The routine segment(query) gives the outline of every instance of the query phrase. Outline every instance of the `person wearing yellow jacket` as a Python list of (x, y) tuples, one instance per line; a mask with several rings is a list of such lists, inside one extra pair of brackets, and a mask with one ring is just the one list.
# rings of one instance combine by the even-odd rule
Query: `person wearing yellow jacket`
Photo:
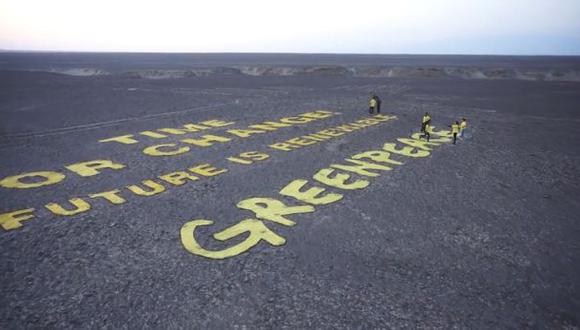
[(451, 125), (451, 131), (453, 135), (453, 144), (456, 144), (457, 134), (458, 134), (460, 129), (460, 125), (458, 121), (454, 121), (456, 122)]
[(421, 138), (425, 137), (427, 141), (428, 142), (429, 142), (432, 131), (432, 129), (430, 123), (426, 123), (424, 126), (424, 130), (423, 132), (424, 134), (419, 137)]
[(425, 131), (425, 126), (431, 122), (431, 117), (429, 113), (427, 111), (424, 116), (423, 114), (422, 121), (421, 132), (424, 133)]
[(373, 95), (369, 101), (369, 113), (372, 114), (376, 108), (377, 106), (377, 101), (375, 95)]
[(459, 137), (462, 139), (464, 138), (464, 135), (467, 128), (467, 123), (466, 118), (462, 118), (460, 125)]

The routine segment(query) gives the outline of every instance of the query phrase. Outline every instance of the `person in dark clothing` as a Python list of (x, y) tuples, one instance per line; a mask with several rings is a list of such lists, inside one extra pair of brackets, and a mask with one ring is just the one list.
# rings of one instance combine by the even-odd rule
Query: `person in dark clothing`
[(380, 113), (381, 108), (381, 104), (382, 102), (380, 98), (376, 95), (375, 94), (376, 105), (377, 113)]

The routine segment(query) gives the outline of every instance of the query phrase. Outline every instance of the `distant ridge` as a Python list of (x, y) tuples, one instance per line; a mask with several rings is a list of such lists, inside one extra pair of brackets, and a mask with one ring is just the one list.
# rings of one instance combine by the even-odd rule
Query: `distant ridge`
[(200, 68), (187, 70), (163, 69), (135, 70), (113, 73), (99, 68), (77, 68), (38, 70), (26, 70), (30, 71), (38, 71), (75, 76), (103, 76), (112, 75), (143, 79), (178, 79), (183, 78), (228, 75), (266, 76), (345, 76), (371, 78), (450, 78), (473, 79), (502, 80), (558, 81), (580, 82), (580, 70), (557, 70), (549, 69), (521, 70), (509, 68), (488, 68), (457, 66), (446, 66), (442, 67), (434, 66), (425, 67), (419, 66), (297, 66), (235, 66), (233, 67), (220, 67)]
[(0, 53), (0, 71), (36, 71), (77, 76), (120, 76), (141, 79), (171, 79), (225, 75), (268, 76), (309, 76), (320, 75), (342, 77), (388, 78), (450, 78), (473, 79), (507, 79), (541, 81), (580, 81), (580, 57), (566, 56), (506, 56), (484, 55), (416, 55), (344, 54), (232, 53), (79, 53), (47, 52), (24, 52), (11, 51)]

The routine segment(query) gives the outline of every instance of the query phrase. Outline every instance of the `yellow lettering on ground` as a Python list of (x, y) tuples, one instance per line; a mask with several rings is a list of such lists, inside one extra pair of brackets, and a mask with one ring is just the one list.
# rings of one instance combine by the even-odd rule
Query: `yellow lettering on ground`
[(261, 161), (269, 158), (270, 156), (268, 154), (260, 152), (254, 151), (250, 151), (248, 152), (244, 152), (239, 155), (239, 157), (228, 157), (227, 160), (237, 163), (247, 165), (253, 164), (255, 160), (256, 161)]
[(239, 236), (246, 233), (249, 233), (245, 240), (235, 245), (220, 251), (213, 251), (207, 250), (201, 247), (195, 238), (195, 229), (200, 226), (205, 226), (213, 224), (213, 221), (207, 220), (195, 220), (188, 222), (182, 226), (180, 233), (181, 241), (185, 249), (189, 252), (196, 255), (211, 259), (223, 259), (236, 256), (249, 250), (258, 244), (262, 240), (274, 246), (280, 246), (285, 244), (286, 240), (272, 231), (261, 221), (254, 219), (246, 219), (235, 225), (227, 228), (213, 235), (216, 240), (225, 241)]
[(27, 208), (29, 209), (24, 209), (10, 212), (6, 213), (0, 214), (0, 224), (5, 231), (11, 230), (19, 228), (23, 226), (20, 222), (28, 220), (34, 217), (32, 213), (36, 210), (33, 208)]
[(56, 203), (51, 203), (44, 205), (48, 210), (54, 214), (58, 215), (67, 216), (72, 216), (84, 212), (88, 211), (91, 207), (89, 203), (80, 198), (73, 198), (68, 201), (76, 208), (72, 209), (65, 209), (60, 205)]
[(298, 146), (287, 143), (275, 143), (270, 145), (269, 146), (269, 147), (275, 149), (285, 151), (291, 151), (294, 149), (301, 148)]
[(189, 173), (182, 171), (177, 171), (179, 172), (175, 172), (159, 176), (159, 180), (160, 179), (174, 185), (178, 186), (182, 185), (186, 183), (186, 180), (189, 180), (194, 181), (199, 179), (198, 177), (194, 176)]
[(250, 151), (248, 152), (244, 152), (239, 155), (239, 156), (243, 158), (247, 158), (255, 161), (259, 161), (267, 159), (270, 157), (268, 154), (262, 152), (254, 151)]
[(273, 198), (264, 198), (259, 197), (242, 200), (236, 206), (241, 209), (245, 209), (254, 212), (257, 218), (271, 221), (282, 225), (289, 226), (295, 225), (295, 222), (284, 217), (285, 215), (314, 212), (315, 208), (309, 205), (303, 206), (287, 206), (283, 203)]
[(347, 124), (343, 125), (342, 125), (335, 127), (335, 129), (344, 132), (351, 132), (360, 129), (359, 127), (351, 126)]
[(369, 181), (360, 179), (348, 184), (346, 182), (351, 176), (345, 173), (336, 173), (332, 178), (331, 175), (337, 170), (329, 168), (325, 168), (318, 171), (312, 178), (317, 181), (326, 185), (337, 188), (345, 190), (349, 190), (362, 189), (368, 186), (370, 183)]
[(364, 120), (358, 120), (353, 123), (350, 124), (352, 125), (356, 125), (362, 128), (364, 128), (372, 125), (366, 123), (366, 120), (362, 119)]
[(282, 118), (278, 121), (285, 123), (292, 124), (302, 124), (314, 121), (316, 119), (301, 117), (284, 117), (286, 118)]
[(11, 188), (24, 189), (33, 188), (55, 184), (65, 179), (65, 175), (58, 172), (46, 171), (39, 171), (37, 172), (30, 172), (4, 178), (5, 179), (0, 180), (0, 186), (7, 188)]
[(293, 125), (276, 122), (268, 121), (260, 124), (250, 125), (249, 128), (268, 131), (274, 131), (278, 129), (278, 128), (289, 127)]
[(381, 121), (388, 121), (392, 119), (397, 119), (397, 116), (391, 115), (384, 115), (378, 114), (371, 118)]
[(336, 129), (332, 128), (328, 129), (327, 129), (317, 132), (320, 134), (327, 135), (335, 137), (336, 137), (346, 134), (343, 132), (337, 131)]
[(363, 176), (376, 177), (380, 175), (368, 170), (374, 170), (389, 171), (393, 168), (382, 165), (371, 163), (366, 162), (358, 160), (348, 159), (344, 159), (350, 163), (354, 163), (355, 165), (332, 164), (331, 167), (343, 170), (349, 172), (353, 172)]
[(227, 122), (219, 120), (215, 120), (209, 120), (201, 122), (202, 124), (213, 127), (222, 127), (231, 125), (235, 123), (236, 122)]
[(409, 146), (417, 148), (422, 150), (426, 150), (429, 151), (433, 149), (429, 146), (439, 146), (440, 144), (433, 142), (422, 141), (413, 139), (405, 138), (398, 138), (397, 141), (398, 141)]
[(383, 116), (379, 117), (356, 121), (358, 122), (362, 122), (363, 124), (350, 123), (335, 127), (326, 129), (296, 138), (290, 139), (280, 143), (269, 144), (269, 148), (285, 151), (289, 151), (320, 142), (344, 135), (346, 133), (350, 132), (372, 125), (380, 124), (382, 122), (387, 121), (392, 119), (396, 119), (396, 116)]
[(186, 124), (184, 125), (180, 128), (161, 128), (156, 130), (158, 131), (175, 135), (181, 135), (189, 133), (197, 132), (201, 130), (206, 130), (210, 128), (202, 125), (191, 124), (190, 122), (190, 124)]
[(230, 141), (232, 139), (224, 137), (213, 135), (204, 135), (200, 137), (202, 138), (196, 139), (187, 139), (181, 140), (181, 142), (198, 146), (203, 147), (208, 147), (213, 145), (212, 141), (213, 142), (218, 142), (222, 143)]
[(308, 182), (307, 180), (294, 180), (286, 186), (279, 192), (281, 195), (294, 198), (300, 201), (315, 205), (321, 205), (333, 203), (343, 198), (343, 195), (341, 194), (330, 193), (323, 196), (318, 196), (326, 190), (326, 189), (318, 187), (314, 187), (301, 192), (300, 189), (304, 187)]
[(361, 129), (366, 127), (370, 125), (355, 123), (357, 122), (352, 122), (354, 123), (349, 123), (349, 125), (358, 128), (356, 129)]
[(240, 164), (248, 165), (253, 164), (253, 161), (239, 158), (235, 157), (228, 157), (227, 160), (233, 162)]
[(328, 140), (333, 138), (333, 137), (321, 134), (315, 133), (311, 133), (313, 134), (309, 134), (302, 137), (308, 139), (310, 139), (315, 141), (319, 141), (319, 142)]
[(108, 201), (113, 204), (122, 204), (126, 202), (127, 201), (123, 198), (117, 195), (121, 191), (117, 190), (111, 190), (113, 191), (108, 191), (89, 195), (90, 198), (102, 198)]
[(125, 167), (125, 165), (119, 163), (115, 163), (109, 160), (94, 160), (92, 161), (82, 162), (69, 165), (65, 167), (71, 171), (76, 173), (81, 176), (85, 177), (92, 176), (96, 175), (100, 173), (99, 169), (103, 169), (105, 168), (117, 170), (121, 169)]
[[(170, 156), (179, 155), (190, 151), (190, 148), (186, 146), (178, 148), (176, 144), (170, 143), (172, 144), (162, 144), (150, 146), (143, 149), (143, 153), (150, 156)], [(166, 148), (171, 148), (168, 150), (162, 150)]]
[(139, 132), (139, 134), (150, 137), (158, 139), (166, 138), (168, 136), (166, 135), (150, 131), (141, 131), (143, 132)]
[(318, 143), (317, 142), (312, 140), (308, 140), (300, 138), (293, 138), (288, 140), (285, 142), (289, 143), (302, 146), (306, 146), (314, 144)]
[(146, 190), (136, 185), (130, 185), (126, 187), (129, 190), (135, 194), (141, 196), (153, 196), (163, 192), (167, 189), (162, 185), (152, 180), (145, 180), (141, 182), (143, 183), (142, 184), (150, 189)]
[(369, 151), (357, 154), (353, 156), (350, 157), (353, 159), (358, 159), (356, 160), (367, 158), (375, 162), (386, 163), (396, 165), (403, 165), (403, 163), (395, 160), (390, 159), (390, 153), (389, 153), (385, 151), (376, 150), (372, 150), (374, 151)]
[[(378, 163), (393, 165), (404, 165), (399, 161), (391, 159), (391, 153), (412, 157), (424, 157), (429, 155), (430, 146), (438, 146), (439, 144), (420, 141), (414, 139), (398, 138), (399, 142), (410, 145), (399, 148), (393, 143), (385, 143), (382, 150), (372, 150), (358, 153), (345, 160), (350, 164), (330, 164), (331, 168), (323, 168), (313, 175), (314, 180), (331, 187), (347, 190), (362, 189), (371, 184), (366, 180), (352, 180), (348, 183), (351, 175), (335, 171), (338, 169), (364, 176), (373, 177), (380, 176), (376, 171), (389, 171), (393, 168)], [(220, 251), (205, 250), (195, 241), (194, 232), (196, 226), (211, 225), (213, 221), (205, 220), (193, 220), (182, 227), (182, 242), (189, 252), (212, 259), (221, 259), (237, 255), (247, 251), (258, 243), (260, 239), (249, 241), (254, 233), (248, 229), (249, 224), (260, 224), (262, 232), (275, 235), (271, 238), (279, 238), (279, 245), (284, 244), (285, 239), (273, 233), (258, 220), (254, 219), (246, 219), (238, 224), (215, 234), (214, 238), (218, 240), (225, 240), (233, 238), (250, 231), (250, 235), (246, 237), (246, 240), (233, 247)], [(243, 200), (236, 204), (238, 208), (252, 211), (257, 218), (270, 221), (287, 226), (292, 226), (297, 223), (285, 217), (291, 214), (315, 212), (314, 207), (310, 205), (288, 206), (276, 199), (263, 197), (256, 197)], [(340, 201), (344, 196), (336, 193), (324, 193), (327, 189), (316, 186), (304, 189), (310, 181), (296, 178), (279, 191), (279, 195), (293, 198), (298, 201), (314, 205), (324, 205)], [(386, 118), (382, 120), (372, 119), (359, 121), (363, 125), (373, 125), (392, 118)], [(374, 162), (361, 161), (361, 159), (368, 159)], [(320, 131), (321, 134), (330, 132)]]
[(254, 134), (257, 134), (266, 133), (266, 131), (243, 129), (230, 129), (232, 130), (227, 130), (228, 133), (240, 137), (245, 138), (250, 136)]
[(397, 148), (395, 143), (385, 143), (383, 146), (383, 150), (387, 151), (388, 152), (409, 157), (416, 158), (426, 157), (430, 155), (430, 151), (421, 150), (413, 148), (414, 147), (405, 146), (400, 149)]
[(104, 142), (116, 142), (124, 144), (135, 144), (139, 142), (131, 137), (133, 137), (133, 135), (122, 135), (124, 136), (119, 136), (106, 139), (99, 140), (99, 142), (103, 143)]
[(380, 121), (375, 119), (369, 118), (368, 119), (364, 119), (356, 121), (359, 123), (366, 124), (369, 126), (375, 125), (380, 123)]
[[(428, 140), (431, 142), (440, 143), (447, 143), (452, 141), (452, 139), (447, 137), (443, 137), (435, 138), (432, 136), (435, 134), (431, 134), (432, 137)], [(411, 138), (417, 140), (421, 140), (423, 135), (422, 133), (413, 133), (411, 136)]]
[(209, 164), (204, 164), (191, 168), (187, 169), (196, 174), (197, 174), (209, 177), (210, 176), (215, 176), (224, 173), (228, 171), (227, 169), (220, 169), (213, 167)]
[(449, 130), (442, 130), (438, 131), (434, 129), (436, 127), (434, 126), (433, 125), (431, 134), (437, 135), (437, 136), (441, 137), (445, 137), (452, 138), (452, 132)]
[(320, 110), (313, 112), (309, 112), (300, 114), (300, 116), (316, 119), (322, 119), (330, 117), (334, 115), (334, 113), (330, 111)]
[[(249, 125), (247, 129), (243, 130), (232, 130), (231, 134), (241, 137), (247, 137), (253, 134), (264, 133), (261, 131), (273, 131), (283, 127), (289, 127), (295, 124), (303, 124), (333, 116), (338, 113), (322, 110), (304, 113), (294, 116), (282, 118), (278, 121), (266, 121), (261, 123)], [(207, 120), (197, 124), (188, 123), (176, 128), (159, 128), (154, 131), (148, 130), (139, 132), (139, 134), (149, 137), (157, 139), (167, 138), (167, 135), (161, 133), (177, 135), (182, 135), (218, 127), (223, 127), (235, 124), (233, 121), (214, 120)], [(134, 137), (134, 135), (128, 134), (99, 140), (99, 142), (115, 142), (123, 144), (135, 144), (139, 142)], [(205, 142), (201, 142), (193, 139), (184, 140), (183, 142), (201, 146), (209, 146), (208, 142), (226, 142), (223, 140), (207, 140), (207, 137), (214, 137), (211, 135), (205, 137)]]

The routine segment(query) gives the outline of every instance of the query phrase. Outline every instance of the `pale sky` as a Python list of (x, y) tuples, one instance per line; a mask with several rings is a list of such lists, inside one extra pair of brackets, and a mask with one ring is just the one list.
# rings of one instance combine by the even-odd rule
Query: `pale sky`
[(580, 0), (358, 0), (354, 1), (298, 0), (287, 1), (265, 0), (159, 0), (0, 0), (0, 49), (17, 50), (191, 52), (288, 52), (311, 53), (504, 54), (527, 54), (580, 55)]

